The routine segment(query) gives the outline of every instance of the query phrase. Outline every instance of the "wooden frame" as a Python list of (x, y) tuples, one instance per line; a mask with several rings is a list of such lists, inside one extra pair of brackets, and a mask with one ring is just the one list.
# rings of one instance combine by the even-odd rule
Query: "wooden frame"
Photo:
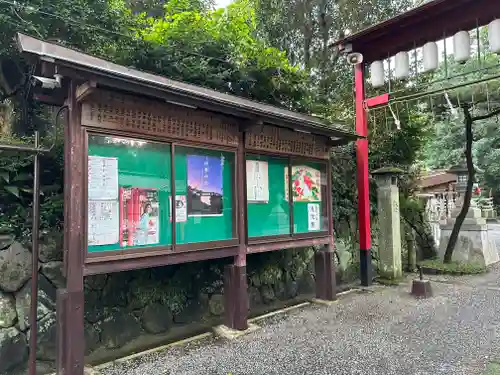
[[(178, 263), (177, 255), (181, 253), (192, 253), (189, 259), (198, 260), (206, 259), (207, 255), (206, 251), (215, 251), (220, 256), (220, 250), (227, 249), (228, 256), (232, 256), (232, 248), (240, 246), (247, 253), (278, 250), (282, 248), (298, 247), (300, 243), (323, 244), (322, 239), (333, 234), (328, 228), (317, 232), (294, 233), (293, 199), (289, 199), (290, 217), (290, 234), (285, 235), (254, 237), (248, 238), (246, 193), (239, 197), (240, 189), (246, 189), (246, 158), (251, 155), (258, 156), (263, 155), (287, 161), (290, 177), (293, 164), (313, 162), (321, 164), (322, 168), (321, 172), (322, 176), (328, 176), (329, 160), (318, 156), (308, 157), (278, 150), (274, 151), (249, 149), (245, 147), (246, 134), (249, 129), (245, 122), (240, 123), (238, 142), (239, 147), (231, 146), (217, 145), (190, 139), (179, 140), (178, 138), (166, 136), (159, 137), (152, 134), (139, 135), (136, 131), (121, 130), (118, 125), (106, 124), (103, 128), (93, 124), (89, 124), (87, 119), (86, 125), (80, 124), (81, 128), (85, 135), (85, 145), (84, 170), (87, 170), (88, 157), (88, 136), (93, 135), (116, 137), (160, 144), (170, 145), (172, 176), (175, 176), (175, 147), (185, 147), (233, 153), (234, 163), (232, 170), (232, 239), (196, 243), (176, 244), (175, 215), (175, 210), (172, 210), (172, 244), (117, 250), (100, 253), (88, 253), (87, 237), (85, 239), (84, 262), (87, 274), (93, 274), (97, 272), (115, 272), (119, 270), (135, 268), (133, 259), (137, 259), (138, 267), (143, 264), (153, 266), (159, 263), (166, 264), (171, 262), (162, 257), (176, 256), (172, 262)], [(327, 178), (326, 184), (321, 184), (322, 194), (326, 198), (322, 203), (322, 222), (331, 210), (327, 207), (332, 203), (329, 194), (324, 194), (331, 190), (331, 179)], [(245, 225), (244, 229), (238, 226), (238, 214), (244, 215)], [(171, 196), (175, 196), (175, 178), (171, 178)], [(85, 199), (84, 212), (86, 212), (88, 201), (86, 188), (84, 199)], [(92, 95), (99, 95), (99, 91), (94, 89), (87, 99), (92, 99)], [(292, 197), (292, 185), (288, 183), (289, 197)], [(243, 158), (240, 164), (238, 152), (242, 152)], [(87, 176), (84, 176), (84, 183), (87, 187)], [(243, 176), (243, 180), (238, 181), (238, 175)], [(83, 98), (81, 105), (86, 104)], [(240, 203), (243, 197), (244, 206)], [(87, 228), (87, 217), (84, 224)], [(151, 257), (150, 261), (142, 260)], [(112, 95), (107, 91), (104, 95)], [(266, 126), (268, 130), (274, 128)], [(243, 166), (243, 171), (238, 171)], [(240, 238), (244, 238), (243, 244)], [(124, 265), (119, 264), (124, 261)]]
[[(326, 216), (328, 223), (328, 228), (315, 232), (308, 232), (294, 233), (294, 217), (293, 212), (294, 202), (292, 198), (292, 186), (289, 180), (288, 185), (288, 196), (290, 197), (288, 201), (290, 222), (289, 225), (289, 234), (272, 235), (264, 236), (256, 236), (248, 238), (248, 252), (255, 252), (256, 245), (261, 245), (257, 249), (264, 249), (257, 252), (276, 250), (276, 243), (283, 244), (290, 241), (309, 239), (320, 239), (333, 234), (333, 228), (330, 232), (330, 220), (327, 219), (331, 217), (331, 198), (327, 191), (331, 191), (331, 171), (328, 170), (331, 167), (330, 160), (318, 158), (309, 158), (299, 157), (286, 154), (277, 154), (267, 151), (262, 152), (251, 150), (246, 150), (245, 157), (245, 161), (247, 156), (260, 156), (262, 155), (279, 159), (286, 160), (288, 168), (288, 175), (291, 179), (292, 166), (297, 163), (301, 163), (314, 162), (322, 165), (321, 173), (325, 176), (326, 184), (321, 184), (322, 192), (325, 199), (322, 203), (322, 223)], [(271, 245), (266, 247), (266, 243)], [(248, 227), (246, 229), (248, 233)]]
[[(182, 244), (176, 244), (176, 224), (175, 209), (172, 209), (171, 216), (172, 245), (147, 246), (120, 250), (114, 250), (98, 253), (88, 253), (88, 238), (84, 236), (84, 262), (87, 274), (119, 272), (125, 269), (135, 269), (133, 259), (140, 260), (136, 268), (144, 268), (143, 264), (153, 267), (159, 263), (164, 265), (180, 263), (178, 255), (184, 253), (194, 253), (189, 256), (190, 261), (209, 259), (215, 254), (222, 255), (220, 250), (228, 249), (228, 257), (234, 255), (232, 250), (239, 245), (237, 222), (237, 202), (236, 175), (237, 153), (234, 147), (227, 147), (209, 144), (205, 145), (198, 142), (182, 141), (170, 138), (159, 140), (152, 136), (140, 137), (133, 133), (118, 130), (106, 131), (82, 125), (82, 130), (85, 135), (85, 145), (84, 149), (85, 157), (83, 158), (84, 170), (88, 170), (88, 153), (89, 147), (88, 140), (90, 135), (117, 137), (133, 140), (137, 140), (166, 145), (170, 145), (171, 165), (171, 196), (175, 198), (175, 147), (194, 148), (232, 153), (234, 157), (234, 164), (231, 169), (232, 179), (232, 239)], [(84, 212), (88, 212), (88, 191), (84, 188)], [(84, 186), (88, 186), (88, 175), (84, 175)], [(88, 228), (88, 218), (85, 214), (84, 227)], [(148, 257), (153, 257), (151, 261), (141, 260)], [(172, 257), (172, 261), (160, 257)], [(119, 265), (122, 260), (126, 265)], [(101, 266), (96, 265), (103, 262)]]

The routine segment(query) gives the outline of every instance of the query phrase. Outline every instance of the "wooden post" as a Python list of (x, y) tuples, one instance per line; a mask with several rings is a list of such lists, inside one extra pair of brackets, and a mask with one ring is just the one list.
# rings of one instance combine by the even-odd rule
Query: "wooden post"
[(56, 306), (57, 322), (57, 340), (56, 363), (56, 370), (57, 374), (69, 373), (65, 371), (66, 358), (67, 352), (65, 348), (68, 345), (65, 341), (65, 337), (67, 337), (65, 330), (67, 328), (65, 323), (66, 319), (67, 293), (65, 289), (58, 289), (57, 292)]
[(85, 350), (84, 327), (84, 282), (83, 273), (84, 235), (87, 231), (84, 225), (84, 209), (86, 205), (84, 201), (84, 169), (86, 154), (85, 150), (84, 133), (80, 125), (80, 106), (76, 100), (76, 83), (72, 81), (69, 86), (68, 100), (69, 122), (65, 129), (65, 231), (65, 260), (67, 275), (65, 298), (59, 296), (60, 310), (65, 312), (58, 317), (61, 321), (58, 347), (63, 349), (59, 355), (62, 361), (63, 375), (84, 375), (84, 356)]
[[(370, 213), (369, 186), (368, 163), (368, 139), (360, 139), (356, 141), (357, 165), (358, 212), (360, 247), (360, 273), (361, 283), (364, 287), (372, 284), (371, 244)], [(368, 136), (367, 121), (367, 114), (364, 105), (365, 96), (364, 87), (364, 82), (365, 76), (363, 63), (355, 65), (355, 93), (356, 115), (356, 130), (359, 135), (366, 137)]]
[(226, 266), (224, 277), (225, 317), (225, 325), (230, 328), (238, 330), (244, 330), (248, 328), (248, 324), (247, 320), (248, 314), (248, 300), (247, 287), (246, 264), (246, 242), (247, 237), (246, 218), (246, 174), (245, 147), (244, 132), (242, 130), (237, 152), (235, 174), (236, 172), (236, 183), (235, 185), (237, 197), (237, 222), (232, 225), (237, 225), (237, 231), (239, 239), (239, 250), (233, 264)]
[(332, 202), (332, 185), (331, 162), (329, 159), (326, 169), (327, 189), (325, 196), (327, 208), (328, 231), (329, 235), (329, 243), (326, 245), (319, 251), (315, 253), (316, 291), (316, 298), (329, 301), (336, 299), (336, 285), (334, 259), (333, 225)]

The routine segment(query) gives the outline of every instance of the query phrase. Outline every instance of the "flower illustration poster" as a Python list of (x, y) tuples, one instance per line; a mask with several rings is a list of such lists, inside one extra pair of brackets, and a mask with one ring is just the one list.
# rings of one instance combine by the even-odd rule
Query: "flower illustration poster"
[(285, 168), (285, 195), (288, 200), (288, 194), (289, 188), (288, 184), (291, 180), (292, 188), (291, 187), (293, 200), (297, 202), (321, 202), (321, 172), (313, 167), (303, 166), (292, 166), (292, 175), (290, 179), (288, 177), (288, 168)]

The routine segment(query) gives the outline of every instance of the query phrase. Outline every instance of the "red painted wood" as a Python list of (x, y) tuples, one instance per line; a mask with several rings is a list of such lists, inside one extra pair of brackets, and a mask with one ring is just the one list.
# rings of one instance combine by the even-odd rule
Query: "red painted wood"
[[(357, 160), (357, 177), (358, 199), (358, 214), (360, 241), (360, 250), (369, 250), (371, 247), (370, 222), (369, 180), (368, 169), (368, 139), (360, 139), (356, 142)], [(356, 114), (356, 130), (358, 134), (365, 137), (368, 135), (367, 122), (367, 114), (363, 104), (365, 99), (364, 84), (364, 68), (362, 64), (355, 65), (355, 92)]]
[(372, 108), (377, 106), (387, 104), (389, 101), (389, 94), (387, 93), (378, 96), (366, 99), (366, 105), (368, 108)]

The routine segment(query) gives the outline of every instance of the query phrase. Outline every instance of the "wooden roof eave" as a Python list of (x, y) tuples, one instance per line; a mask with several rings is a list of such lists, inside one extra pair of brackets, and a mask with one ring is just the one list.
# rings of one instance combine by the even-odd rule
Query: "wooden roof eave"
[(97, 87), (115, 89), (153, 97), (231, 115), (247, 119), (256, 120), (290, 129), (327, 137), (333, 142), (348, 143), (362, 137), (355, 133), (341, 129), (333, 124), (327, 124), (315, 117), (298, 113), (205, 88), (169, 79), (165, 77), (143, 72), (123, 66), (52, 43), (46, 42), (23, 34), (17, 33), (17, 43), (22, 53), (37, 57), (46, 63), (53, 64), (58, 67), (58, 73), (68, 76), (76, 76), (94, 81)]

